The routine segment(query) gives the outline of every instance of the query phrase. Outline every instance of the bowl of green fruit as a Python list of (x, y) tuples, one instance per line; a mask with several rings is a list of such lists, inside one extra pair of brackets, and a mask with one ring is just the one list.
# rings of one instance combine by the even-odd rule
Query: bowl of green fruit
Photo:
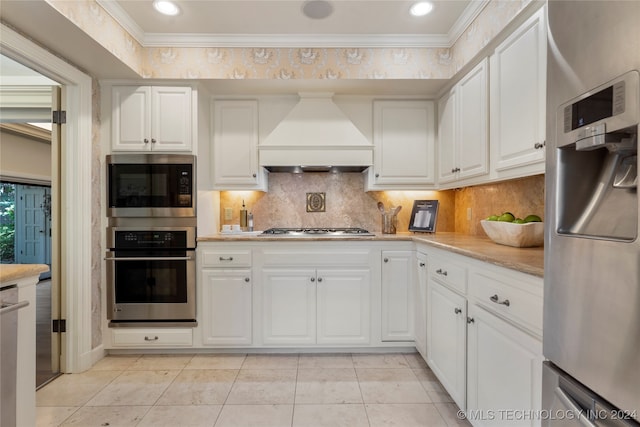
[(544, 224), (539, 216), (532, 214), (522, 218), (516, 217), (510, 212), (504, 212), (499, 215), (492, 215), (481, 221), (482, 227), (489, 238), (496, 243), (514, 247), (531, 247), (542, 246), (544, 242)]

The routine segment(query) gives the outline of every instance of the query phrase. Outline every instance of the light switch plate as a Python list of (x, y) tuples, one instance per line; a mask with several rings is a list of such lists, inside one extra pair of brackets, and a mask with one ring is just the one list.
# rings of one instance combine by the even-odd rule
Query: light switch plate
[(232, 220), (233, 216), (233, 212), (232, 208), (224, 208), (224, 217), (225, 221), (229, 221)]

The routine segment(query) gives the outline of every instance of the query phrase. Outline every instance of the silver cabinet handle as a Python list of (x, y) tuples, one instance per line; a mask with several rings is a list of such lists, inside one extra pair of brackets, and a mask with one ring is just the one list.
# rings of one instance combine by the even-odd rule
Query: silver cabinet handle
[(316, 280), (318, 280), (318, 282), (322, 282), (324, 280), (320, 277)]
[(250, 283), (250, 278), (248, 277), (247, 277), (243, 280), (248, 283), (249, 281)]
[(315, 280), (315, 277), (311, 277), (310, 280), (311, 282), (315, 282), (316, 278)]
[(219, 256), (219, 260), (222, 261), (233, 261), (233, 257), (229, 257), (227, 258), (221, 256), (220, 258)]
[(377, 178), (379, 178), (380, 174), (379, 176), (379, 173), (376, 173), (375, 176)]
[(444, 276), (447, 276), (448, 274), (446, 270), (438, 269), (437, 268), (436, 273)]
[(497, 304), (499, 304), (507, 306), (507, 307), (510, 306), (510, 301), (507, 299), (500, 301), (498, 296), (499, 295), (495, 294), (489, 298), (491, 301)]
[(470, 324), (475, 322), (474, 318), (472, 317), (467, 317), (467, 323)]
[(543, 143), (535, 143), (534, 146), (535, 149), (541, 149), (545, 147), (546, 143), (546, 141), (541, 142)]
[(419, 265), (421, 267), (425, 267), (426, 264), (424, 262), (420, 262)]
[(257, 176), (256, 172), (255, 174), (254, 172), (252, 175), (253, 178), (256, 178)]
[(150, 143), (149, 142), (149, 139), (145, 138), (144, 138), (143, 142), (146, 144)]
[(390, 262), (389, 261), (389, 259), (388, 258), (384, 258), (383, 262), (384, 261), (386, 263)]
[(144, 340), (148, 342), (156, 341), (160, 338), (157, 336), (153, 336), (155, 337), (151, 338), (147, 336), (145, 336)]
[(459, 314), (463, 311), (459, 308), (457, 306), (454, 310), (455, 315), (456, 314)]
[(154, 138), (152, 138), (151, 141), (154, 145), (156, 143), (156, 139)]

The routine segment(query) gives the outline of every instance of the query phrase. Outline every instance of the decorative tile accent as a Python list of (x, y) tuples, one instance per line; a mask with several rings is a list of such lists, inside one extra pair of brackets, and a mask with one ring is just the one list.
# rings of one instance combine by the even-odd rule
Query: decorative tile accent
[(306, 193), (306, 212), (325, 212), (325, 192), (320, 192), (318, 193)]

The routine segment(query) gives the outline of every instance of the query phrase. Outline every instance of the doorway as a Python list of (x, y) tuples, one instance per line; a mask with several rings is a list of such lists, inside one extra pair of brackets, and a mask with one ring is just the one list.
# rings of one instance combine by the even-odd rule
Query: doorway
[[(0, 162), (0, 262), (20, 264), (47, 264), (50, 270), (42, 274), (36, 288), (36, 347), (35, 388), (40, 387), (60, 374), (60, 334), (52, 331), (52, 326), (60, 316), (60, 283), (56, 275), (60, 267), (54, 261), (53, 236), (59, 223), (54, 212), (57, 201), (52, 197), (59, 193), (59, 182), (54, 165), (59, 163), (57, 145), (59, 129), (51, 124), (51, 113), (59, 88), (52, 86), (55, 82), (18, 63), (0, 55), (3, 83), (0, 90), (3, 96), (0, 105), (0, 148), (2, 155)], [(12, 84), (5, 85), (6, 80)]]
[[(60, 160), (53, 166), (52, 177), (56, 177), (57, 182), (52, 182), (52, 241), (53, 245), (52, 256), (52, 272), (52, 283), (58, 283), (62, 291), (58, 302), (52, 305), (60, 308), (59, 317), (62, 325), (66, 325), (65, 332), (60, 333), (60, 371), (66, 373), (79, 373), (88, 369), (103, 356), (102, 345), (92, 343), (93, 331), (99, 330), (98, 319), (101, 313), (94, 313), (92, 301), (92, 263), (95, 243), (92, 232), (92, 216), (86, 213), (91, 211), (92, 201), (91, 183), (94, 169), (92, 162), (93, 145), (86, 142), (92, 141), (92, 102), (93, 86), (91, 77), (0, 22), (0, 54), (10, 58), (49, 79), (60, 88), (59, 107), (67, 112), (65, 125), (56, 125), (57, 132), (52, 132), (52, 156)], [(2, 76), (2, 84), (9, 84), (9, 80)], [(31, 402), (25, 400), (24, 405), (30, 406)], [(100, 299), (95, 303), (100, 306)]]

